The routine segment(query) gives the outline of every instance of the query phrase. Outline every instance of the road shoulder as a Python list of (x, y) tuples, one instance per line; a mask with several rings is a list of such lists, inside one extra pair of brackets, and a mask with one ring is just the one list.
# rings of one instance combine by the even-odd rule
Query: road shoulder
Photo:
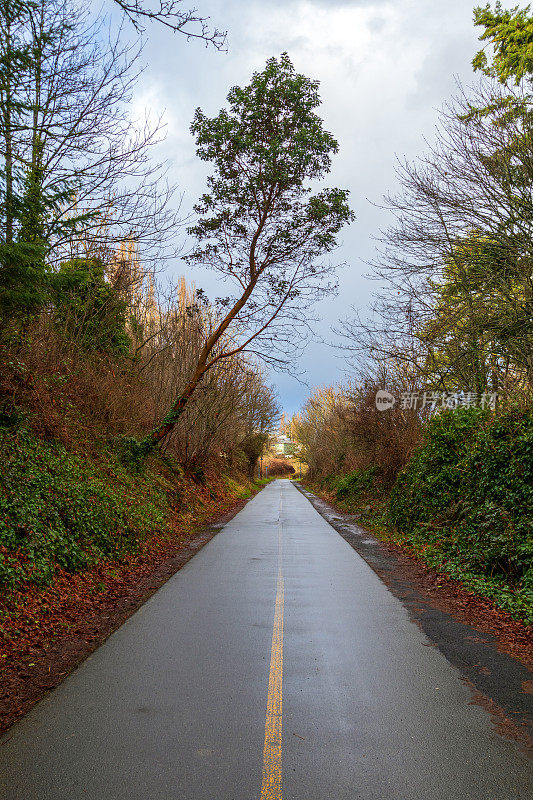
[[(57, 687), (70, 673), (99, 647), (160, 588), (215, 536), (258, 493), (254, 491), (249, 498), (235, 501), (231, 507), (187, 535), (180, 535), (164, 549), (147, 553), (133, 565), (116, 563), (101, 567), (96, 575), (86, 576), (82, 574), (69, 577), (72, 584), (81, 583), (85, 589), (66, 598), (53, 585), (38, 597), (34, 623), (38, 623), (37, 630), (21, 631), (21, 640), (25, 643), (0, 667), (0, 736), (4, 733), (50, 691)], [(85, 583), (89, 577), (98, 589), (98, 579), (102, 580), (102, 591), (87, 592)], [(24, 628), (24, 619), (21, 615), (20, 626)], [(42, 620), (37, 619), (41, 610)]]
[[(533, 755), (532, 691), (533, 687), (532, 672), (524, 662), (504, 651), (505, 644), (486, 623), (478, 626), (472, 620), (472, 611), (463, 613), (459, 602), (455, 608), (441, 596), (439, 576), (376, 538), (353, 521), (348, 514), (344, 514), (294, 481), (295, 485), (321, 515), (367, 563), (406, 608), (412, 621), (419, 626), (427, 637), (431, 646), (436, 647), (457, 670), (472, 692), (472, 702), (481, 706), (490, 713), (497, 732), (517, 741)], [(523, 655), (525, 659), (527, 651), (524, 641)]]

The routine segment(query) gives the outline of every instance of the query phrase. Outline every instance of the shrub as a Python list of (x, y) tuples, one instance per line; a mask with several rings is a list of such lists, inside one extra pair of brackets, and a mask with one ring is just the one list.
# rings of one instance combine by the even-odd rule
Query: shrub
[(295, 469), (292, 465), (285, 461), (281, 459), (277, 459), (275, 460), (271, 460), (268, 465), (268, 475), (273, 477), (276, 476), (286, 476), (295, 473)]
[(47, 275), (43, 260), (42, 248), (37, 244), (23, 242), (9, 243), (0, 243), (0, 333), (8, 323), (12, 324), (16, 321), (15, 328), (19, 326), (20, 320), (38, 311), (45, 301), (47, 294)]
[(103, 263), (95, 259), (85, 259), (77, 258), (62, 264), (59, 271), (51, 276), (52, 295), (54, 300), (56, 321), (60, 329), (73, 341), (86, 350), (100, 352), (119, 357), (128, 353), (131, 343), (126, 330), (126, 314), (127, 304), (116, 288), (105, 280), (105, 271)]
[(439, 414), (429, 421), (424, 429), (422, 445), (416, 450), (404, 470), (400, 472), (392, 491), (390, 503), (390, 516), (395, 525), (401, 529), (419, 521), (434, 521), (447, 513), (465, 487), (465, 476), (460, 464), (468, 452), (476, 432), (488, 421), (489, 412), (478, 408), (460, 408), (455, 411), (450, 411)]
[(482, 594), (493, 597), (504, 607), (524, 614), (531, 613), (531, 593), (533, 586), (533, 411), (513, 410), (494, 416), (483, 410), (472, 408), (441, 413), (429, 422), (424, 435), (424, 442), (399, 476), (390, 498), (389, 517), (399, 530), (404, 542), (422, 556), (427, 563), (460, 579)]
[(23, 429), (14, 433), (0, 428), (0, 584), (9, 590), (24, 582), (46, 585), (52, 581), (57, 566), (72, 572), (84, 569), (104, 558), (115, 557), (134, 551), (146, 536), (161, 530), (168, 524), (169, 511), (167, 499), (148, 478), (134, 476), (103, 453), (99, 459), (71, 452), (61, 445), (39, 441)]
[(379, 467), (373, 466), (365, 469), (356, 470), (338, 479), (336, 483), (336, 499), (340, 501), (344, 500), (355, 499), (371, 490), (375, 487), (374, 479)]

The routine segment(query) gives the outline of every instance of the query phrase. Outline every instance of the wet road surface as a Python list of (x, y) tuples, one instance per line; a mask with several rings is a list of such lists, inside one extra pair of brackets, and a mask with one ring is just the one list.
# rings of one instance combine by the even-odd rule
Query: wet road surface
[(406, 611), (363, 560), (287, 480), (271, 483), (88, 659), (0, 740), (0, 797), (4, 800), (287, 800), (525, 800), (533, 796), (532, 764), (513, 741), (498, 736), (486, 711), (471, 702), (471, 694), (457, 672), (409, 618)]

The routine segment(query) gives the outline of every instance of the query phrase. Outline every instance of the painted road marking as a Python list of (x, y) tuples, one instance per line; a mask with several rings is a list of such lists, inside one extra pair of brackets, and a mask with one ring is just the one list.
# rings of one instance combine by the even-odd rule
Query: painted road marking
[(283, 665), (283, 627), (284, 605), (284, 582), (282, 568), (282, 497), (280, 501), (278, 524), (278, 570), (270, 665), (263, 759), (263, 774), (260, 800), (282, 800), (282, 687)]

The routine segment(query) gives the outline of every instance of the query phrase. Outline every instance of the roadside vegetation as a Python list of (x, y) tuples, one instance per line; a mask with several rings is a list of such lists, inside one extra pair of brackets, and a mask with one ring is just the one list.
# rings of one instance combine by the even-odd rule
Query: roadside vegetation
[[(403, 162), (399, 169), (400, 193), (386, 199), (393, 221), (383, 234), (380, 253), (371, 268), (380, 285), (371, 314), (359, 309), (338, 325), (350, 377), (342, 386), (317, 388), (293, 422), (292, 431), (308, 464), (308, 483), (381, 536), (523, 620), (533, 621), (533, 284), (531, 243), (533, 239), (533, 67), (529, 45), (533, 32), (531, 9), (504, 11), (499, 5), (474, 10), (475, 23), (481, 27), (484, 47), (472, 62), (482, 79), (470, 90), (464, 89), (442, 112), (434, 143), (415, 163)], [(380, 406), (379, 391), (388, 393)]]
[[(142, 48), (122, 43), (122, 28), (105, 19), (96, 20), (73, 0), (6, 0), (0, 3), (0, 590), (4, 604), (23, 602), (24, 592), (47, 588), (64, 575), (98, 571), (103, 564), (123, 562), (162, 540), (179, 542), (184, 526), (207, 521), (202, 510), (221, 511), (258, 488), (257, 465), (280, 414), (275, 390), (268, 383), (264, 364), (287, 370), (309, 334), (309, 311), (315, 301), (335, 290), (335, 264), (327, 261), (342, 227), (353, 219), (344, 190), (331, 188), (312, 194), (310, 183), (327, 176), (338, 145), (315, 112), (320, 104), (317, 82), (297, 73), (287, 54), (269, 60), (248, 86), (232, 88), (227, 107), (211, 120), (198, 108), (191, 126), (200, 159), (211, 162), (213, 173), (190, 219), (180, 215), (179, 191), (166, 181), (166, 166), (156, 160), (163, 127), (148, 120), (131, 120), (130, 109), (141, 67)], [(138, 31), (151, 21), (220, 49), (226, 37), (197, 13), (174, 2), (155, 12), (141, 2), (118, 4)], [(210, 268), (218, 274), (228, 295), (214, 298), (175, 275), (177, 257), (187, 264)], [(186, 223), (189, 239), (187, 256), (182, 256)]]

